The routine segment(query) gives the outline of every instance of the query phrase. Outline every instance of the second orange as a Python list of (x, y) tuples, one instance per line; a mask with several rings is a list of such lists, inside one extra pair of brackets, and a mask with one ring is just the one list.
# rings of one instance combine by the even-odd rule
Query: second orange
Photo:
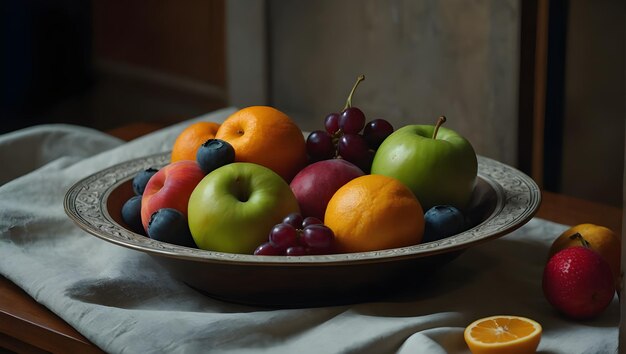
[(197, 122), (190, 125), (181, 132), (176, 139), (173, 146), (171, 158), (171, 162), (175, 162), (183, 160), (196, 160), (196, 154), (199, 147), (208, 140), (214, 138), (220, 126), (219, 123), (202, 121), (203, 122)]
[(226, 141), (232, 145), (235, 151), (235, 161), (240, 162), (252, 162), (270, 168), (288, 182), (295, 176), (297, 172), (305, 166), (307, 162), (306, 145), (304, 137), (299, 127), (284, 113), (274, 108), (267, 106), (252, 106), (240, 110), (228, 117), (222, 124), (215, 137)]

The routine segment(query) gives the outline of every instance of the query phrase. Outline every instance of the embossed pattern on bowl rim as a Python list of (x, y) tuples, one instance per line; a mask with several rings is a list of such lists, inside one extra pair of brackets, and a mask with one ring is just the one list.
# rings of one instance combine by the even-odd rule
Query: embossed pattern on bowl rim
[(541, 202), (541, 194), (537, 185), (529, 176), (510, 166), (489, 158), (478, 156), (478, 176), (493, 188), (497, 197), (497, 203), (493, 212), (489, 218), (476, 226), (459, 234), (436, 241), (400, 248), (366, 252), (308, 256), (259, 256), (208, 251), (180, 246), (157, 241), (131, 231), (116, 222), (109, 213), (107, 207), (107, 198), (119, 185), (133, 178), (136, 173), (149, 167), (160, 167), (169, 163), (170, 153), (162, 153), (132, 160), (115, 165), (93, 174), (75, 183), (67, 192), (64, 199), (64, 207), (67, 214), (79, 227), (103, 240), (129, 248), (159, 256), (172, 257), (199, 262), (258, 265), (309, 266), (317, 264), (330, 264), (384, 262), (410, 258), (429, 256), (461, 249), (505, 235), (522, 226), (534, 216)]

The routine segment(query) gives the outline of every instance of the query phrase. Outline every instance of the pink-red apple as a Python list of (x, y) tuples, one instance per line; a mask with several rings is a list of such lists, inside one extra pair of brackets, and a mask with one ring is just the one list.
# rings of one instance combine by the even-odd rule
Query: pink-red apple
[(364, 175), (364, 172), (357, 166), (343, 159), (330, 159), (313, 163), (300, 171), (291, 182), (290, 186), (298, 201), (303, 217), (311, 216), (323, 220), (327, 204), (335, 192), (342, 186), (354, 178)]
[(185, 160), (172, 163), (162, 168), (150, 178), (145, 188), (141, 203), (141, 218), (144, 229), (147, 230), (148, 223), (152, 214), (162, 208), (172, 208), (177, 210), (187, 216), (188, 201), (191, 194), (196, 186), (205, 175), (196, 162), (188, 160)]
[(544, 270), (542, 285), (545, 297), (556, 309), (573, 319), (587, 319), (597, 316), (609, 305), (615, 294), (615, 289), (612, 272), (608, 263), (596, 252), (588, 248), (578, 246), (567, 248), (558, 252), (550, 258)]

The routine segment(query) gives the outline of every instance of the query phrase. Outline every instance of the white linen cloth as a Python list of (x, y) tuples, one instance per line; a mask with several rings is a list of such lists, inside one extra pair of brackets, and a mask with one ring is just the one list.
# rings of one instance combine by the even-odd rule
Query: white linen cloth
[[(173, 278), (145, 254), (105, 242), (81, 230), (64, 213), (63, 200), (66, 190), (80, 179), (109, 166), (129, 159), (169, 150), (177, 134), (187, 125), (188, 121), (126, 143), (94, 130), (66, 125), (49, 125), (30, 128), (0, 136), (0, 273), (15, 283), (105, 351), (113, 353), (258, 353), (470, 353), (463, 339), (463, 329), (475, 319), (498, 314), (511, 314), (530, 317), (543, 325), (543, 335), (539, 348), (539, 353), (615, 353), (618, 345), (619, 308), (617, 297), (599, 318), (589, 321), (571, 321), (557, 314), (544, 299), (541, 288), (541, 278), (549, 243), (567, 227), (536, 218), (510, 235), (471, 248), (441, 270), (434, 279), (426, 282), (423, 290), (398, 294), (374, 303), (307, 309), (264, 309), (226, 303), (202, 295)], [(222, 121), (235, 109), (229, 108), (194, 119)]]

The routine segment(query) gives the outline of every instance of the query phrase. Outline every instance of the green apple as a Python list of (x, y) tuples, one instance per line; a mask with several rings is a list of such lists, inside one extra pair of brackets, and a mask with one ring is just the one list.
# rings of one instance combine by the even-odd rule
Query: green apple
[(453, 130), (441, 127), (446, 118), (441, 116), (436, 126), (428, 125), (409, 125), (401, 128), (394, 132), (385, 139), (375, 154), (371, 170), (371, 174), (379, 174), (397, 178), (413, 191), (425, 211), (436, 205), (451, 205), (459, 209), (464, 210), (470, 200), (477, 176), (477, 158), (474, 150), (469, 141)]
[(205, 176), (196, 187), (190, 197), (188, 207), (188, 220), (190, 231), (197, 246), (202, 249), (222, 252), (252, 254), (257, 246), (267, 241), (269, 233), (274, 225), (280, 223), (285, 216), (293, 212), (299, 212), (298, 203), (288, 184), (278, 174), (263, 166), (251, 163), (232, 163), (216, 169)]

